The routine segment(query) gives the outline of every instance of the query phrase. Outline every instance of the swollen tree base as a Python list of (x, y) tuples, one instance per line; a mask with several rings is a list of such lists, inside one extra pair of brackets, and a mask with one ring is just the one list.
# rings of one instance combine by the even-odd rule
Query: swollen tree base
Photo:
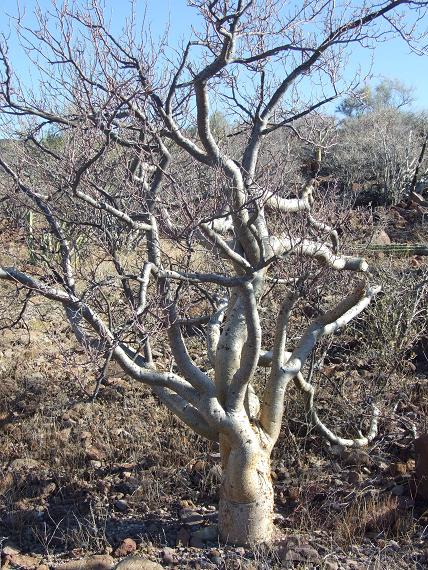
[(228, 450), (221, 443), (221, 448), (223, 452), (223, 478), (220, 490), (219, 513), (219, 533), (222, 540), (227, 543), (242, 546), (246, 546), (270, 542), (273, 536), (273, 519), (274, 495), (271, 477), (270, 449), (264, 447), (259, 433), (250, 428), (247, 433), (248, 437), (239, 447)]
[(253, 502), (249, 503), (238, 503), (225, 499), (221, 499), (219, 505), (219, 526), (220, 538), (227, 543), (242, 546), (248, 546), (271, 541), (274, 529), (273, 522), (273, 492), (267, 496), (259, 498)]

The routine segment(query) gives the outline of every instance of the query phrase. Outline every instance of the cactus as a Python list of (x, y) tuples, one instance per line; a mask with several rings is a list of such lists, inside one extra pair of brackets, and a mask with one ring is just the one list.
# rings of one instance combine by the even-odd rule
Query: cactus
[[(28, 232), (26, 238), (29, 254), (29, 262), (34, 265), (41, 261), (50, 264), (57, 258), (60, 253), (60, 244), (58, 240), (53, 234), (48, 231), (42, 233), (41, 237), (37, 238), (35, 234), (35, 215), (32, 210), (28, 210), (26, 217), (28, 228)], [(73, 241), (73, 263), (76, 263), (81, 256), (82, 251), (86, 241), (86, 236), (80, 233)], [(60, 222), (60, 226), (65, 234), (66, 226), (64, 222)]]

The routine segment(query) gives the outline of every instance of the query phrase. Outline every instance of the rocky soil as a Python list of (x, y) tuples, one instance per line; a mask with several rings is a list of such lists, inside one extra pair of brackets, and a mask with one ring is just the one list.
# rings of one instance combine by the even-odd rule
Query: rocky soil
[[(352, 353), (333, 348), (320, 373), (319, 411), (341, 434), (353, 430), (349, 415), (362, 427), (366, 426), (367, 394), (373, 394), (383, 407), (378, 436), (370, 450), (353, 450), (327, 445), (305, 425), (302, 404), (292, 389), (281, 438), (273, 456), (272, 475), (275, 484), (277, 537), (273, 544), (254, 549), (226, 546), (218, 540), (216, 524), (218, 489), (221, 474), (218, 449), (188, 431), (162, 407), (148, 389), (129, 380), (113, 365), (93, 402), (98, 364), (76, 344), (58, 309), (35, 298), (31, 299), (24, 320), (13, 328), (0, 330), (0, 533), (1, 568), (83, 570), (180, 568), (269, 569), (284, 568), (340, 570), (387, 569), (421, 569), (428, 566), (428, 494), (423, 477), (428, 471), (428, 443), (423, 439), (415, 444), (415, 438), (427, 433), (428, 401), (427, 363), (424, 336), (411, 349), (399, 369), (387, 370), (388, 352), (376, 362), (368, 344), (353, 346)], [(15, 296), (23, 294), (0, 286), (0, 314), (13, 321)], [(426, 275), (426, 259), (411, 259), (401, 262), (406, 271), (418, 272), (415, 277)], [(158, 362), (168, 361), (168, 351), (159, 345), (153, 355)], [(9, 246), (3, 234), (3, 256)]]

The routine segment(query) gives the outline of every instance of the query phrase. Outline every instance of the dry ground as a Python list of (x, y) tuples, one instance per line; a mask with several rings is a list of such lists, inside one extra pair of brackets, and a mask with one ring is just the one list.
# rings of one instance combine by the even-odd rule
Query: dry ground
[[(412, 484), (414, 457), (412, 442), (416, 433), (427, 432), (428, 397), (426, 339), (402, 347), (405, 357), (398, 368), (393, 357), (396, 343), (379, 351), (379, 337), (387, 333), (369, 328), (354, 341), (351, 335), (332, 345), (319, 379), (319, 413), (340, 430), (349, 429), (349, 407), (363, 423), (367, 396), (374, 392), (383, 409), (379, 435), (371, 449), (351, 453), (323, 443), (318, 436), (307, 429), (300, 400), (291, 388), (282, 434), (273, 459), (272, 474), (275, 482), (278, 541), (275, 547), (246, 550), (222, 546), (212, 535), (197, 541), (194, 534), (215, 524), (219, 476), (218, 449), (190, 432), (163, 408), (147, 388), (127, 379), (113, 366), (95, 402), (89, 401), (95, 386), (96, 368), (92, 359), (77, 346), (66, 324), (58, 317), (61, 310), (37, 298), (29, 303), (25, 324), (0, 332), (0, 545), (11, 545), (48, 565), (94, 553), (111, 553), (127, 537), (137, 541), (137, 553), (177, 568), (277, 568), (281, 567), (341, 569), (424, 568), (428, 561), (428, 506), (414, 496)], [(410, 259), (398, 261), (394, 270), (407, 272), (413, 280), (426, 279), (426, 262)], [(3, 317), (11, 310), (10, 290), (1, 284), (0, 294)], [(0, 238), (4, 254), (16, 246), (4, 228)], [(155, 357), (159, 362), (169, 357), (166, 349), (157, 346)], [(378, 265), (392, 266), (390, 259), (376, 259)], [(383, 307), (393, 314), (391, 302), (386, 296)]]

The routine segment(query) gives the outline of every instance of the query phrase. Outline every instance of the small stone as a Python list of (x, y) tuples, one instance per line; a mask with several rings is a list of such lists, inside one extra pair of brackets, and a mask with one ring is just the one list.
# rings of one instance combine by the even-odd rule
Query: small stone
[(186, 508), (185, 508), (180, 511), (180, 517), (182, 521), (186, 524), (202, 524), (204, 521), (204, 517), (198, 512), (192, 509)]
[(339, 445), (332, 445), (329, 450), (332, 456), (333, 455), (335, 457), (341, 457), (343, 454), (345, 450), (345, 449), (343, 446)]
[(320, 557), (318, 553), (314, 548), (309, 545), (297, 545), (283, 552), (282, 561), (303, 562), (310, 562), (316, 564), (320, 563)]
[(123, 499), (119, 499), (114, 502), (114, 507), (121, 512), (125, 512), (127, 511), (129, 507), (127, 501)]
[(349, 483), (355, 485), (361, 483), (363, 480), (363, 476), (360, 472), (354, 471), (352, 471), (348, 473), (348, 477), (347, 478)]
[(164, 548), (162, 552), (162, 557), (163, 561), (167, 564), (172, 565), (175, 563), (175, 558), (174, 554), (175, 554), (174, 550), (171, 548)]
[(339, 567), (337, 562), (333, 560), (327, 560), (323, 562), (323, 570), (338, 570)]
[(355, 449), (343, 454), (344, 460), (345, 465), (361, 466), (370, 467), (373, 465), (373, 461), (367, 453), (360, 449)]
[(115, 549), (114, 554), (115, 557), (124, 557), (136, 551), (137, 547), (137, 545), (135, 541), (131, 538), (125, 538), (117, 548)]
[(96, 447), (92, 445), (89, 445), (85, 447), (85, 449), (86, 457), (90, 460), (100, 462), (104, 460), (105, 460), (105, 453)]
[(387, 245), (391, 244), (391, 240), (389, 236), (386, 232), (385, 230), (380, 230), (374, 233), (371, 243), (373, 245)]

